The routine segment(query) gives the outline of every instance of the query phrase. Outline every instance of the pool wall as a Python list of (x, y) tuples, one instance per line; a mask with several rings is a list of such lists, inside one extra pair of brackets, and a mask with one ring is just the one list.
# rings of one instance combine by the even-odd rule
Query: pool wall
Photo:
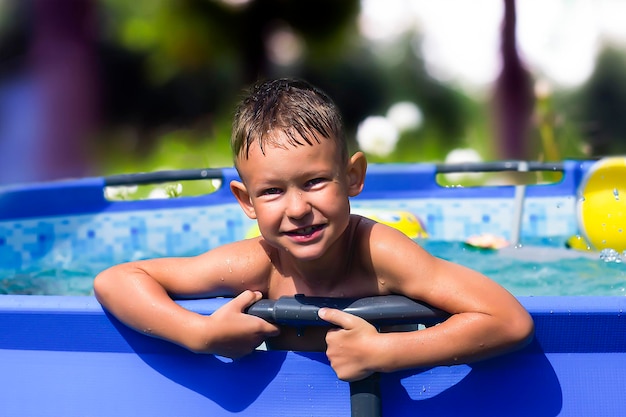
[[(14, 296), (0, 299), (0, 415), (13, 417), (30, 416), (44, 417), (229, 416), (320, 416), (337, 417), (350, 416), (349, 384), (337, 379), (323, 353), (260, 351), (234, 362), (208, 355), (194, 354), (167, 342), (153, 339), (129, 329), (105, 313), (92, 297)], [(625, 297), (527, 297), (520, 299), (536, 321), (536, 338), (524, 350), (475, 364), (414, 370), (380, 375), (383, 416), (524, 416), (623, 416), (626, 409), (626, 348)], [(188, 308), (208, 315), (225, 301), (212, 299), (180, 302)]]
[[(323, 353), (259, 351), (234, 363), (211, 355), (196, 355), (169, 343), (144, 336), (124, 326), (105, 312), (93, 297), (0, 295), (0, 416), (186, 416), (350, 416), (349, 385), (337, 379)], [(626, 325), (624, 317), (625, 297), (519, 297), (537, 324), (535, 340), (523, 350), (474, 364), (414, 370), (381, 375), (383, 416), (592, 416), (623, 416), (626, 409)], [(244, 236), (252, 226), (231, 197), (227, 186), (207, 196), (174, 199), (112, 202), (104, 199), (105, 178), (83, 179), (0, 189), (0, 263), (3, 269), (26, 269), (53, 253), (66, 253), (71, 256), (118, 259), (132, 253), (148, 256), (195, 253)], [(515, 218), (515, 187), (442, 188), (434, 180), (438, 168), (430, 164), (374, 166), (370, 169), (365, 190), (353, 203), (355, 209), (408, 210), (421, 217), (432, 239), (458, 241), (476, 233), (488, 232), (509, 237)], [(562, 237), (577, 233), (575, 214), (577, 186), (592, 162), (564, 161), (563, 178), (559, 183), (526, 187), (521, 232), (522, 240), (531, 237)], [(186, 308), (210, 315), (225, 299), (181, 301)], [(226, 184), (237, 175), (232, 169), (225, 169), (222, 180)]]

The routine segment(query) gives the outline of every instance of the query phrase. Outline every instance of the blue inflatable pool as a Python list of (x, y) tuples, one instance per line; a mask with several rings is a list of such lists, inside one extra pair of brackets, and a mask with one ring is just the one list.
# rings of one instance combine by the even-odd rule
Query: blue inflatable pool
[[(0, 295), (0, 416), (83, 416), (350, 416), (354, 411), (355, 388), (337, 379), (323, 353), (272, 351), (260, 351), (234, 362), (218, 357), (194, 354), (169, 343), (153, 339), (127, 328), (104, 311), (92, 296)], [(385, 416), (626, 416), (626, 297), (519, 297), (536, 322), (536, 335), (532, 343), (521, 351), (474, 364), (414, 370), (378, 376), (376, 397)], [(254, 225), (243, 214), (225, 186), (208, 195), (157, 200), (109, 201), (104, 197), (104, 187), (169, 180), (219, 178), (224, 185), (237, 176), (232, 169), (175, 172), (74, 180), (0, 188), (0, 264), (3, 269), (26, 270), (56, 250), (88, 261), (95, 256), (116, 261), (131, 253), (170, 255), (204, 250), (254, 233)], [(474, 234), (489, 233), (509, 239), (576, 235), (579, 231), (576, 212), (580, 203), (578, 191), (594, 161), (566, 161), (556, 164), (522, 163), (523, 169), (563, 172), (562, 179), (556, 183), (523, 187), (507, 186), (464, 188), (439, 186), (434, 178), (438, 173), (478, 168), (427, 164), (371, 166), (364, 191), (353, 203), (353, 207), (423, 238), (461, 241)], [(209, 315), (224, 303), (223, 299), (180, 301), (186, 307)], [(481, 170), (503, 171), (520, 169), (518, 162), (480, 165)]]

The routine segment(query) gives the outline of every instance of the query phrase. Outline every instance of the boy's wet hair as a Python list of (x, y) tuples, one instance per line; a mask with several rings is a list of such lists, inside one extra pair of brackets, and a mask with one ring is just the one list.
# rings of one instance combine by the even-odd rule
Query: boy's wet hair
[(238, 106), (234, 117), (231, 141), (231, 146), (236, 163), (239, 157), (248, 158), (250, 148), (255, 141), (263, 154), (266, 144), (276, 144), (273, 132), (280, 131), (286, 135), (288, 143), (294, 146), (313, 145), (313, 140), (319, 143), (324, 138), (335, 141), (341, 152), (342, 161), (348, 161), (348, 150), (340, 111), (330, 97), (322, 91), (305, 81), (296, 79), (277, 79), (258, 83), (253, 86)]

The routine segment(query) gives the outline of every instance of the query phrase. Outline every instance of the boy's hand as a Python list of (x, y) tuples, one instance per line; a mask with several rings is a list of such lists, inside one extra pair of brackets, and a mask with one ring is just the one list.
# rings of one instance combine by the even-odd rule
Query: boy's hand
[(210, 353), (235, 359), (246, 355), (250, 353), (269, 337), (277, 336), (280, 332), (277, 326), (257, 317), (243, 313), (247, 308), (263, 297), (260, 292), (246, 290), (218, 309), (209, 317), (211, 338), (206, 344), (206, 350)]
[(326, 353), (334, 370), (339, 378), (346, 381), (353, 381), (362, 379), (372, 374), (375, 370), (372, 366), (372, 361), (375, 355), (372, 349), (374, 338), (381, 336), (372, 325), (359, 317), (336, 309), (322, 308), (318, 312), (319, 318), (340, 327), (331, 329), (327, 333), (326, 338), (327, 348)]

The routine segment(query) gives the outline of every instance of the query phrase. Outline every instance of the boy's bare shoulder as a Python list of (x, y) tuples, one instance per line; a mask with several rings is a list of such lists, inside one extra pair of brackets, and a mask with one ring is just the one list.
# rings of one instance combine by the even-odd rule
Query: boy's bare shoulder
[(272, 249), (270, 245), (260, 236), (251, 238), (227, 243), (210, 250), (205, 254), (212, 254), (210, 253), (218, 254), (221, 256), (227, 255), (237, 257), (258, 257), (262, 259), (270, 257)]
[[(354, 237), (358, 250), (358, 257), (362, 265), (367, 267), (378, 278), (384, 278), (387, 283), (387, 289), (391, 290), (394, 286), (393, 282), (404, 287), (401, 283), (411, 276), (415, 283), (415, 277), (423, 276), (432, 269), (437, 262), (436, 258), (426, 251), (415, 241), (411, 239), (402, 232), (390, 226), (362, 217), (357, 216), (352, 220), (355, 226)], [(400, 287), (394, 289), (400, 291)]]
[(226, 244), (211, 250), (200, 256), (205, 267), (210, 271), (211, 276), (218, 276), (223, 283), (236, 291), (248, 289), (252, 290), (265, 291), (274, 268), (272, 264), (273, 255), (271, 246), (266, 243), (262, 237), (258, 237)]

